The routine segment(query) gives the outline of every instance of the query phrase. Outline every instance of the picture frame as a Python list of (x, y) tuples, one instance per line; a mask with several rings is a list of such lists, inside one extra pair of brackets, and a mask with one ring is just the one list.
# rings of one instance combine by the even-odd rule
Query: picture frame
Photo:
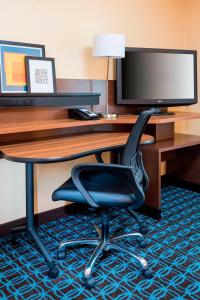
[(8, 41), (0, 40), (0, 94), (10, 94), (15, 95), (13, 94), (27, 93), (26, 71), (25, 70), (25, 57), (28, 56), (41, 57), (45, 57), (45, 46), (40, 44), (23, 43), (19, 42)]
[(56, 77), (55, 66), (55, 62), (54, 58), (25, 56), (25, 60), (26, 74), (27, 86), (27, 90), (29, 94), (52, 94), (56, 93)]

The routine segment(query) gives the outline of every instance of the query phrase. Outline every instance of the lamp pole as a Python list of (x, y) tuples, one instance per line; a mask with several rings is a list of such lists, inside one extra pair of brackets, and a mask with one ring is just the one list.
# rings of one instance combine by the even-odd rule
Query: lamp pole
[(109, 70), (110, 62), (110, 58), (108, 55), (107, 60), (107, 69), (106, 84), (106, 107), (105, 112), (106, 112), (105, 114), (108, 118), (109, 112), (109, 98), (108, 100), (109, 96)]
[(96, 57), (102, 57), (107, 58), (107, 70), (106, 79), (105, 106), (105, 113), (102, 114), (103, 117), (107, 119), (113, 119), (117, 118), (117, 114), (115, 114), (109, 113), (109, 74), (110, 62), (110, 58), (121, 58), (125, 56), (125, 36), (121, 34), (98, 34), (93, 37), (93, 56)]

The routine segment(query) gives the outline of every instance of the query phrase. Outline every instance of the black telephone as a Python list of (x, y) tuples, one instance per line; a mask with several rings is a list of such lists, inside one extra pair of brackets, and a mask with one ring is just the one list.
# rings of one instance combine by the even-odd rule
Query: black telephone
[(87, 109), (83, 108), (79, 108), (75, 109), (70, 109), (69, 112), (69, 117), (74, 119), (83, 120), (89, 120), (100, 119), (98, 115), (95, 113)]

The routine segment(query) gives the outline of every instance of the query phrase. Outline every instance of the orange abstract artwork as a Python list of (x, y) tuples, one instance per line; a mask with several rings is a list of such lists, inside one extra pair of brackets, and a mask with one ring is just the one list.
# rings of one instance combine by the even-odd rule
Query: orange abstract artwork
[(26, 85), (26, 80), (25, 67), (24, 60), (25, 54), (17, 53), (13, 53), (5, 52), (4, 55), (4, 64), (6, 76), (6, 84), (10, 86), (22, 86)]

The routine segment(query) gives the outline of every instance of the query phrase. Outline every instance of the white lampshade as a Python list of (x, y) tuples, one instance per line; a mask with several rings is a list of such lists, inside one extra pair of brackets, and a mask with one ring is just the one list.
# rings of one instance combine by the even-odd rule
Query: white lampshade
[(93, 56), (96, 57), (106, 57), (121, 58), (125, 56), (125, 36), (121, 34), (99, 34), (94, 36), (93, 37)]

